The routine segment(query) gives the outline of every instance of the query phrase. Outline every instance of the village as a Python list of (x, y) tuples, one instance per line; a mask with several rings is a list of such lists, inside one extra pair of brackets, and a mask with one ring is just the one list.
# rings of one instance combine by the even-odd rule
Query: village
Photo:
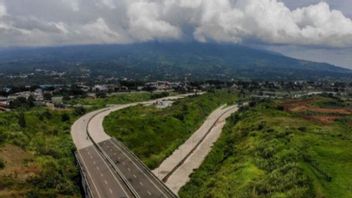
[(33, 106), (46, 106), (50, 108), (64, 108), (69, 106), (65, 101), (77, 98), (102, 98), (107, 97), (115, 93), (134, 92), (175, 92), (182, 93), (202, 91), (208, 91), (213, 89), (226, 88), (230, 88), (243, 94), (249, 96), (256, 98), (285, 98), (289, 97), (296, 98), (306, 94), (315, 95), (323, 93), (348, 97), (352, 96), (352, 84), (340, 82), (320, 82), (298, 81), (291, 82), (269, 81), (239, 81), (227, 82), (217, 81), (195, 82), (180, 81), (176, 82), (162, 81), (156, 81), (152, 82), (147, 82), (143, 84), (135, 82), (127, 82), (104, 84), (96, 84), (92, 85), (81, 83), (71, 85), (57, 84), (40, 85), (36, 86), (12, 87), (2, 87), (0, 90), (0, 111), (10, 111), (10, 109), (16, 108), (21, 103), (27, 103)]

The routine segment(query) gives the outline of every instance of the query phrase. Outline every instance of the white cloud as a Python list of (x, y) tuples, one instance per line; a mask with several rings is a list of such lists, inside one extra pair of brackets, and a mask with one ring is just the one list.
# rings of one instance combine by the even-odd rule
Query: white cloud
[(162, 9), (161, 5), (153, 2), (148, 2), (138, 1), (140, 2), (135, 2), (129, 5), (128, 11), (129, 25), (129, 31), (132, 37), (138, 40), (143, 41), (147, 41), (155, 39), (175, 39), (180, 37), (181, 31), (176, 27), (172, 25), (166, 21), (161, 19), (161, 9)]
[(328, 4), (323, 2), (318, 4), (298, 9), (291, 11), (281, 2), (274, 0), (239, 0), (230, 7), (230, 1), (223, 0), (216, 3), (212, 2), (209, 7), (206, 0), (205, 9), (202, 13), (202, 20), (195, 33), (195, 37), (201, 41), (212, 39), (221, 42), (233, 42), (237, 43), (244, 40), (249, 39), (259, 40), (264, 43), (277, 44), (317, 45), (322, 45), (338, 47), (348, 46), (352, 46), (352, 23), (351, 19), (347, 18), (339, 11), (335, 10), (331, 10)]
[(77, 10), (78, 12), (80, 8), (79, 7), (79, 0), (62, 0), (63, 4), (65, 4), (69, 6), (69, 8), (70, 6), (72, 10), (77, 12)]
[(103, 43), (107, 43), (122, 42), (121, 36), (118, 33), (111, 30), (104, 20), (105, 19), (99, 18), (95, 21), (95, 22), (87, 24), (83, 26), (82, 26), (81, 30), (75, 32), (79, 35), (76, 36), (87, 34), (88, 38), (88, 42), (90, 41), (94, 43), (98, 43), (99, 41)]
[(0, 17), (2, 17), (6, 15), (6, 10), (5, 6), (4, 6), (2, 1), (0, 1)]
[(257, 42), (271, 44), (284, 44), (327, 46), (336, 47), (352, 47), (352, 21), (340, 11), (331, 9), (329, 5), (323, 2), (312, 5), (291, 10), (282, 2), (278, 0), (83, 0), (33, 0), (29, 1), (11, 0), (0, 0), (0, 46), (15, 45), (39, 45), (102, 43), (116, 43), (137, 42), (155, 40), (181, 40), (186, 37), (192, 37), (196, 40), (203, 42), (213, 41), (238, 43), (243, 42)]

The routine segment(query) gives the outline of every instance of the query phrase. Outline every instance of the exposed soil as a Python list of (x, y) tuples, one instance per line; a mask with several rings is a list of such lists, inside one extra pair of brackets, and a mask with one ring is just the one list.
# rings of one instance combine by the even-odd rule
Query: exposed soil
[(0, 154), (1, 158), (5, 161), (5, 167), (4, 169), (0, 171), (0, 178), (1, 180), (1, 176), (11, 175), (18, 179), (23, 180), (24, 180), (30, 176), (39, 172), (39, 168), (35, 166), (31, 163), (30, 162), (33, 158), (32, 154), (29, 153), (25, 151), (19, 147), (14, 145), (7, 144), (0, 148)]
[[(312, 103), (317, 101), (319, 99), (313, 98), (309, 98), (311, 99), (295, 100), (290, 100), (283, 103), (284, 110), (289, 112), (302, 113), (302, 117), (303, 117), (308, 120), (317, 121), (324, 124), (330, 124), (339, 119), (346, 116), (352, 115), (352, 109), (346, 108), (324, 108), (313, 106)], [(315, 115), (307, 115), (303, 114), (306, 112), (310, 112), (311, 113)]]

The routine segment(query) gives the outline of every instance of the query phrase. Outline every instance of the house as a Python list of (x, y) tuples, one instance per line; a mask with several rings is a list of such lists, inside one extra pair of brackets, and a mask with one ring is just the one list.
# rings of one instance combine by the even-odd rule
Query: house
[(92, 89), (92, 91), (97, 92), (107, 92), (109, 90), (107, 85), (95, 85)]
[(54, 105), (59, 105), (63, 104), (63, 97), (62, 96), (58, 96), (56, 97), (52, 97), (52, 99), (51, 100)]
[(149, 82), (145, 84), (145, 89), (150, 90), (168, 90), (172, 88), (172, 84), (170, 82), (166, 81), (158, 81), (154, 82)]

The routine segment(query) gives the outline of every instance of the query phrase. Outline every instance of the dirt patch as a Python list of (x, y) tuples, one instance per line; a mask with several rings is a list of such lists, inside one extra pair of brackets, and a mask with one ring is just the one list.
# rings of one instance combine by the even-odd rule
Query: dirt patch
[(10, 175), (18, 179), (23, 180), (24, 180), (30, 176), (39, 172), (39, 168), (34, 165), (34, 164), (30, 162), (33, 160), (33, 155), (30, 153), (25, 151), (19, 147), (14, 145), (7, 144), (1, 148), (0, 149), (0, 156), (5, 162), (5, 168), (2, 170), (0, 170), (0, 179), (2, 175), (3, 176), (8, 176)]
[[(289, 100), (282, 104), (284, 108), (285, 111), (290, 112), (301, 113), (303, 118), (310, 120), (319, 122), (325, 124), (330, 124), (337, 120), (338, 119), (347, 116), (352, 115), (352, 109), (348, 108), (324, 108), (313, 106), (312, 103), (317, 101), (319, 99), (315, 98), (309, 98), (311, 99), (295, 100)], [(317, 115), (307, 115), (304, 113), (309, 112)]]
[(322, 123), (323, 124), (330, 124), (334, 122), (340, 118), (342, 117), (340, 116), (303, 116), (305, 119), (313, 121)]

